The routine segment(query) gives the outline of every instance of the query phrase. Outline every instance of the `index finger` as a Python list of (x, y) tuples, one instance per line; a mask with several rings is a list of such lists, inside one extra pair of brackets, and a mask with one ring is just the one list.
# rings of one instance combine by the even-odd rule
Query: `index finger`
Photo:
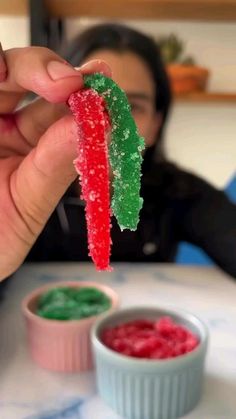
[[(47, 48), (37, 47), (29, 47), (25, 48), (20, 48), (9, 50), (5, 52), (5, 57), (8, 69), (8, 75), (5, 81), (0, 84), (0, 113), (5, 111), (9, 112), (9, 105), (7, 108), (7, 100), (1, 101), (1, 90), (10, 94), (14, 93), (18, 95), (15, 105), (19, 102), (19, 95), (23, 95), (27, 91), (31, 91), (42, 97), (52, 103), (61, 103), (66, 101), (71, 93), (80, 89), (83, 87), (83, 77), (82, 70), (76, 70), (55, 53)], [(93, 72), (99, 71), (101, 64), (93, 62)]]
[(4, 54), (1, 43), (0, 41), (0, 82), (4, 81), (7, 75), (7, 66), (5, 60)]
[[(56, 54), (48, 49), (39, 47), (28, 47), (26, 48), (18, 48), (5, 51), (5, 58), (8, 70), (7, 77), (4, 82), (0, 83), (0, 113), (10, 112), (15, 108), (19, 100), (27, 91), (31, 91), (51, 102), (56, 103), (65, 101), (70, 93), (75, 90), (79, 90), (83, 85), (83, 81), (81, 73), (77, 71)], [(13, 108), (9, 109), (9, 99)], [(4, 101), (1, 99), (4, 95)]]

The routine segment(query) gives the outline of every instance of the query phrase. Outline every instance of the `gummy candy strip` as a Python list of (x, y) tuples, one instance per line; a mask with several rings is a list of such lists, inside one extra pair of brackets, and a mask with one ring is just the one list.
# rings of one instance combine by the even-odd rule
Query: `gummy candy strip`
[(141, 152), (144, 148), (144, 139), (138, 135), (136, 126), (130, 111), (130, 106), (124, 91), (111, 79), (101, 74), (86, 75), (84, 81), (85, 86), (94, 89), (104, 98), (107, 111), (111, 120), (112, 129), (111, 134), (111, 142), (109, 150), (110, 161), (114, 177), (113, 182), (114, 192), (111, 207), (121, 229), (122, 230), (126, 228), (132, 230), (136, 230), (139, 219), (139, 212), (142, 206), (143, 200), (140, 196), (140, 185), (142, 157)]
[(82, 197), (86, 202), (86, 214), (89, 254), (94, 262), (97, 270), (111, 270), (109, 264), (111, 240), (110, 235), (110, 202), (109, 179), (108, 147), (106, 137), (106, 131), (108, 123), (108, 118), (104, 106), (104, 100), (94, 90), (88, 89), (84, 89), (70, 95), (68, 103), (77, 123), (79, 136), (77, 145), (78, 157), (74, 162), (76, 170), (79, 172), (82, 191)]

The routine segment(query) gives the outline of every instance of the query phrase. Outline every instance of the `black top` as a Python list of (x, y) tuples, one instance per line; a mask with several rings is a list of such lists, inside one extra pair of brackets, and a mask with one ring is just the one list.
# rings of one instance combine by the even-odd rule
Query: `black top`
[[(171, 163), (165, 162), (161, 163), (151, 163), (151, 167), (143, 173), (141, 194), (144, 199), (144, 204), (140, 214), (140, 221), (136, 232), (126, 230), (121, 232), (115, 220), (112, 220), (113, 227), (111, 233), (113, 243), (111, 261), (150, 262), (170, 262), (174, 261), (179, 241), (186, 241), (198, 245), (223, 269), (236, 278), (236, 206), (221, 192), (200, 178), (188, 172), (181, 170)], [(84, 204), (77, 196), (72, 186), (51, 217), (45, 228), (27, 258), (28, 261), (82, 261), (91, 260), (88, 256)]]

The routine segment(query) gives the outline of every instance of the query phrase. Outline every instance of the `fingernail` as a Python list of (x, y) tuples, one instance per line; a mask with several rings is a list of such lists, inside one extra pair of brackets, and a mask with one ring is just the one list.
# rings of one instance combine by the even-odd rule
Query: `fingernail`
[(94, 68), (96, 67), (98, 72), (105, 75), (110, 76), (112, 76), (112, 72), (111, 70), (106, 63), (102, 60), (94, 59), (96, 60), (92, 60), (84, 64), (80, 67), (74, 67), (78, 70), (81, 70), (84, 74), (92, 72), (94, 72)]
[[(87, 71), (94, 70), (94, 66), (95, 62), (97, 64), (98, 61), (96, 60), (91, 60), (93, 61), (89, 61), (89, 62), (84, 64), (80, 67), (79, 68), (81, 70), (85, 70)], [(78, 69), (78, 67), (76, 68)]]
[(48, 73), (52, 80), (56, 81), (64, 78), (71, 77), (79, 76), (81, 77), (80, 73), (77, 71), (72, 67), (69, 64), (57, 61), (52, 61), (48, 63), (47, 69)]
[(0, 54), (1, 58), (5, 59), (4, 58), (4, 54), (1, 42), (0, 43)]
[(1, 43), (0, 44), (0, 82), (4, 81), (6, 79), (7, 73), (7, 68), (5, 60), (4, 54)]
[(1, 41), (0, 44), (0, 55), (3, 56), (3, 51)]
[(92, 60), (84, 64), (80, 67), (78, 68), (77, 66), (76, 68), (85, 72), (95, 71), (94, 70), (94, 66), (97, 65), (95, 66), (100, 66), (102, 62), (103, 61), (99, 60), (95, 59), (97, 60)]

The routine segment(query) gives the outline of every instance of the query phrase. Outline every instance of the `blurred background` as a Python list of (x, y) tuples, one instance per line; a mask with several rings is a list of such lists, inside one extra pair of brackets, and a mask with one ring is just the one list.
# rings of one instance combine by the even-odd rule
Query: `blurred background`
[[(77, 33), (92, 24), (104, 21), (117, 21), (125, 23), (153, 35), (161, 47), (175, 95), (175, 101), (166, 134), (166, 146), (167, 156), (173, 161), (205, 178), (217, 187), (226, 190), (232, 200), (236, 200), (236, 0), (85, 0), (14, 0), (8, 1), (0, 0), (0, 39), (4, 49), (15, 47), (22, 47), (30, 44), (47, 46), (59, 51), (63, 41), (72, 39)], [(182, 262), (191, 262), (191, 257), (195, 258), (194, 262), (209, 263), (200, 255), (191, 256), (182, 254), (178, 255)]]

